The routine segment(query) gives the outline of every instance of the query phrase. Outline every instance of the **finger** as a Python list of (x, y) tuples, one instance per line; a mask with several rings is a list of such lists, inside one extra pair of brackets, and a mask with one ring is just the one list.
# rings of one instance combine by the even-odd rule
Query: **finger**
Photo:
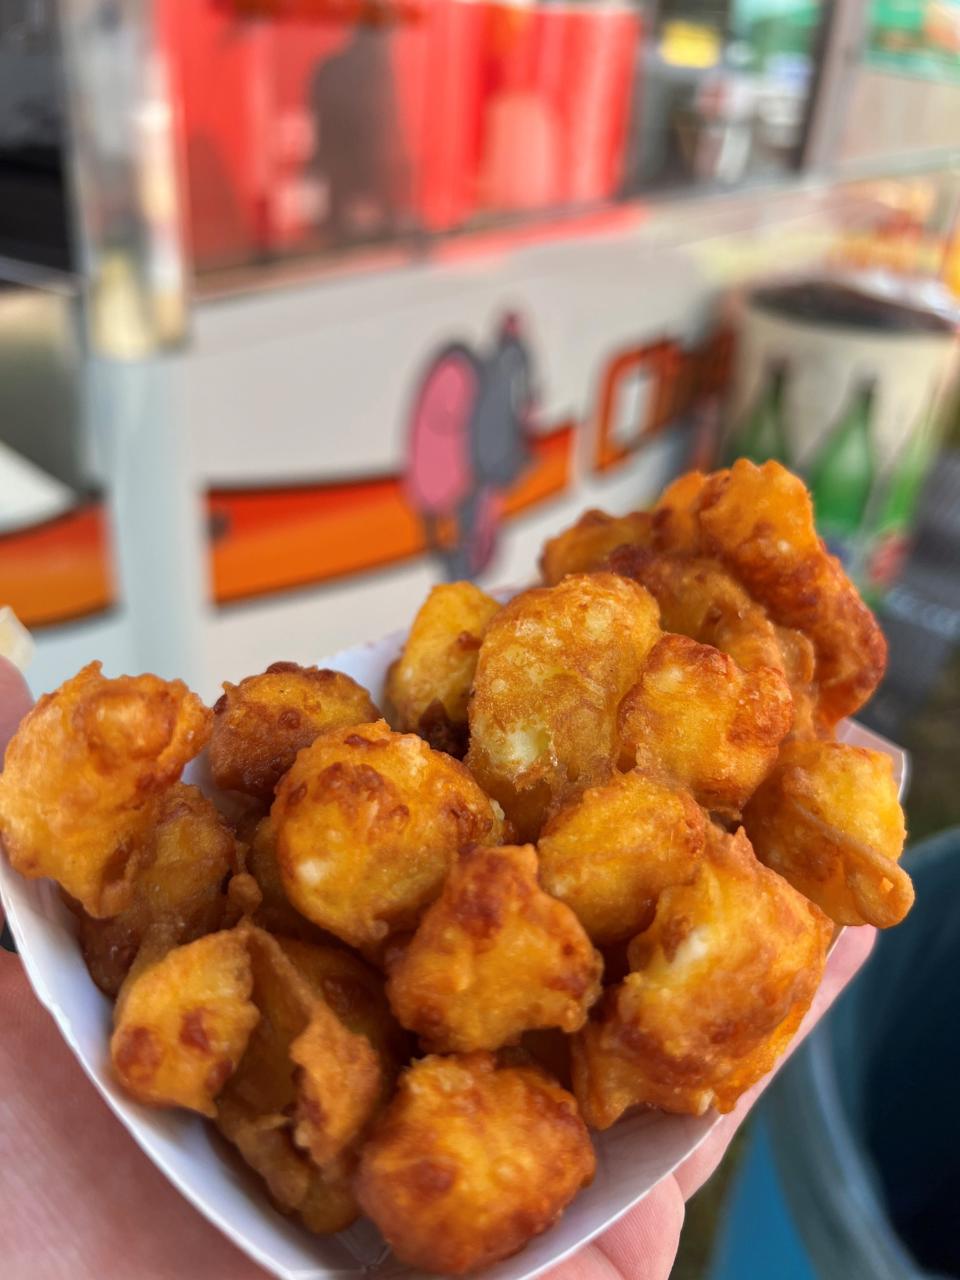
[(0, 1255), (4, 1280), (103, 1280), (104, 1276), (170, 1277), (188, 1274), (210, 1280), (266, 1280), (266, 1273), (246, 1258), (195, 1210), (137, 1147), (81, 1072), (49, 1015), (38, 1005), (14, 956), (0, 956), (0, 1137), (4, 1211), (0, 1218)]
[(549, 1280), (668, 1280), (676, 1255), (684, 1214), (683, 1199), (674, 1178), (668, 1178), (657, 1186), (633, 1209), (605, 1233), (566, 1262), (548, 1273)]
[(670, 1176), (652, 1190), (644, 1199), (595, 1242), (596, 1247), (608, 1258), (622, 1276), (646, 1280), (667, 1280), (673, 1267), (684, 1218), (684, 1199), (674, 1178)]
[(6, 658), (0, 657), (0, 750), (4, 749), (23, 717), (32, 705), (32, 697), (23, 676), (17, 667)]
[[(827, 963), (825, 973), (811, 1007), (787, 1050), (785, 1058), (789, 1056), (821, 1018), (850, 980), (866, 961), (875, 942), (876, 930), (871, 927), (847, 928), (839, 939)], [(733, 1111), (722, 1119), (701, 1147), (678, 1168), (674, 1175), (685, 1199), (689, 1199), (713, 1173), (721, 1161), (734, 1134), (757, 1099), (768, 1085), (772, 1077), (768, 1075), (741, 1097)]]

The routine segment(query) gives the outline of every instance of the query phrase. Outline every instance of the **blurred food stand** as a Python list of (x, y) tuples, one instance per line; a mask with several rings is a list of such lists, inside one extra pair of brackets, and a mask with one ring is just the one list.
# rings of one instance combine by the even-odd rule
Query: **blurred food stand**
[(886, 0), (680, 0), (559, 3), (452, 0), (10, 0), (0, 19), (0, 591), (38, 638), (34, 685), (47, 688), (85, 660), (184, 676), (209, 695), (213, 669), (233, 679), (280, 657), (307, 661), (400, 624), (430, 581), (449, 575), (504, 582), (528, 579), (540, 538), (586, 505), (637, 506), (680, 466), (713, 461), (733, 360), (733, 333), (720, 302), (729, 291), (775, 275), (898, 279), (912, 292), (960, 288), (958, 11), (947, 2), (901, 8)]

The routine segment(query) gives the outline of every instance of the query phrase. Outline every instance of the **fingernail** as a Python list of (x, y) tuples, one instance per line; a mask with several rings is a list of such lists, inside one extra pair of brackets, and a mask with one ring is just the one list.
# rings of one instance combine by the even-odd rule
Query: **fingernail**
[(6, 658), (22, 672), (28, 667), (34, 655), (35, 645), (31, 633), (22, 624), (11, 606), (2, 606), (0, 610), (0, 655)]

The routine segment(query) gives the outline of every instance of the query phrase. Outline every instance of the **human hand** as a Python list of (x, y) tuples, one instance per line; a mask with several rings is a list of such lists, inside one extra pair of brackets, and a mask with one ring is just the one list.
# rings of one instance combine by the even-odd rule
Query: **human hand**
[[(732, 1112), (722, 1118), (700, 1148), (612, 1227), (569, 1260), (550, 1271), (544, 1280), (667, 1280), (673, 1267), (684, 1217), (684, 1204), (708, 1179), (720, 1163), (736, 1131), (771, 1079), (766, 1077), (744, 1094)], [(845, 930), (828, 960), (821, 986), (788, 1051), (788, 1057), (812, 1029), (866, 961), (874, 944), (877, 930), (867, 926)]]
[[(262, 1280), (266, 1274), (201, 1217), (142, 1153), (83, 1074), (50, 1018), (32, 995), (18, 957), (0, 951), (0, 1193), (6, 1210), (0, 1217), (0, 1248), (6, 1280), (107, 1280), (134, 1274), (140, 1280), (163, 1280), (172, 1275), (217, 1280)], [(720, 1123), (700, 1149), (607, 1232), (548, 1275), (552, 1280), (666, 1280), (673, 1264), (684, 1215), (684, 1203), (715, 1170), (737, 1128), (767, 1082), (761, 1080)], [(821, 988), (794, 1044), (809, 1031), (864, 962), (874, 941), (874, 930), (864, 928), (846, 931), (831, 956)], [(0, 658), (0, 748), (4, 745), (31, 704), (29, 692), (17, 669)]]

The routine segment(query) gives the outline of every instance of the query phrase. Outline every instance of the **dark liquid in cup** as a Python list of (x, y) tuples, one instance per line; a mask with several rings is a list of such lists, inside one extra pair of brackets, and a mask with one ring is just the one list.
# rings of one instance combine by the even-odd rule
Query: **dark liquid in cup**
[(779, 318), (822, 326), (835, 326), (877, 332), (948, 334), (953, 331), (953, 324), (946, 318), (936, 313), (895, 300), (866, 293), (849, 286), (824, 282), (806, 282), (762, 287), (751, 294), (752, 304), (757, 308)]

